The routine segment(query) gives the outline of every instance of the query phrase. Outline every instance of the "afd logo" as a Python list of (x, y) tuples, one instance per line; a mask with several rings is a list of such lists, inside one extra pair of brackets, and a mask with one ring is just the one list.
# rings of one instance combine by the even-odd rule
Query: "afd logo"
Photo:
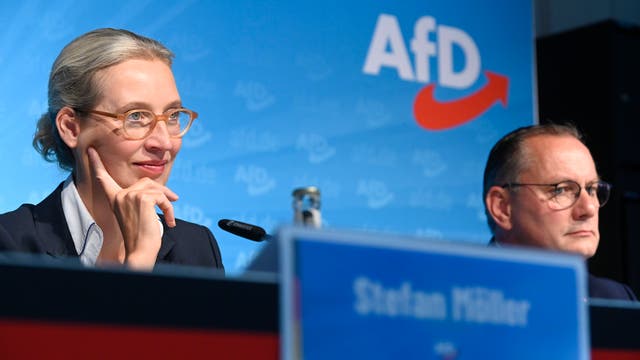
[[(413, 66), (403, 38), (397, 18), (393, 15), (381, 14), (378, 18), (362, 71), (367, 74), (378, 75), (382, 67), (394, 68), (402, 80), (424, 83), (431, 83), (430, 58), (437, 58), (437, 84), (442, 87), (456, 89), (467, 89), (478, 80), (481, 70), (481, 57), (477, 46), (471, 36), (461, 29), (444, 25), (436, 25), (436, 19), (428, 15), (417, 20), (414, 26), (414, 33), (409, 47), (414, 59)], [(484, 71), (487, 81), (485, 85), (473, 94), (451, 101), (438, 101), (434, 96), (436, 85), (435, 81), (421, 89), (414, 100), (413, 110), (415, 119), (420, 126), (430, 130), (444, 130), (464, 124), (478, 117), (499, 101), (506, 108), (509, 82), (508, 77), (489, 71)], [(454, 47), (460, 48), (464, 57), (464, 67), (458, 70), (454, 68)], [(434, 42), (429, 38), (434, 33)]]

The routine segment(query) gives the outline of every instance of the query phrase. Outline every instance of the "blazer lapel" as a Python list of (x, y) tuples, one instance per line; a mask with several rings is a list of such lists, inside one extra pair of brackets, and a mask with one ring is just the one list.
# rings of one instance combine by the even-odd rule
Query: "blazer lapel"
[[(63, 184), (62, 182), (51, 194), (40, 203), (35, 206), (33, 215), (37, 233), (39, 239), (43, 239), (42, 244), (46, 253), (54, 257), (61, 257), (78, 256), (76, 249), (65, 218), (62, 206), (61, 195)], [(171, 231), (164, 221), (164, 217), (160, 216), (164, 232), (160, 249), (157, 258), (159, 260), (165, 260), (167, 256), (173, 248), (175, 244), (175, 240), (171, 235)]]
[(34, 222), (39, 239), (43, 239), (42, 244), (47, 254), (56, 257), (78, 256), (65, 218), (62, 206), (61, 195), (63, 184), (62, 182), (48, 197), (34, 207)]
[(163, 227), (163, 233), (161, 247), (158, 253), (157, 257), (157, 261), (166, 260), (167, 256), (173, 248), (175, 244), (175, 239), (171, 236), (171, 232), (164, 220), (164, 216), (159, 216)]

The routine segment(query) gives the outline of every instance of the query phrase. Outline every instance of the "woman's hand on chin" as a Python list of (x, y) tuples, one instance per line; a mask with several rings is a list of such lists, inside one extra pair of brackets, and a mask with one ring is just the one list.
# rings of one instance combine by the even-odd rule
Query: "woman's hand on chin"
[(125, 254), (125, 265), (133, 269), (152, 269), (154, 265), (161, 245), (162, 227), (156, 212), (156, 205), (163, 212), (167, 225), (171, 227), (175, 226), (174, 210), (171, 202), (176, 201), (179, 197), (168, 188), (148, 178), (143, 178), (127, 188), (122, 188), (111, 176), (104, 167), (99, 155), (95, 149), (89, 147), (88, 151), (89, 163), (109, 202), (112, 210), (118, 222), (124, 240)]

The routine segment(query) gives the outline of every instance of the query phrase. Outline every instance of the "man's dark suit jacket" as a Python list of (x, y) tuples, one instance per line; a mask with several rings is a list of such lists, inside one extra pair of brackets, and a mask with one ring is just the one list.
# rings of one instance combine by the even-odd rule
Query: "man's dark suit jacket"
[(590, 298), (618, 299), (625, 300), (638, 301), (633, 291), (628, 286), (609, 279), (597, 277), (589, 274), (588, 283)]
[[(633, 291), (626, 285), (609, 279), (597, 277), (590, 274), (588, 274), (588, 287), (589, 297), (591, 298), (614, 299), (623, 300), (638, 301)], [(489, 246), (500, 246), (493, 237), (489, 242)]]
[[(0, 251), (7, 251), (46, 254), (56, 258), (69, 257), (78, 257), (63, 211), (61, 196), (63, 184), (60, 184), (50, 195), (37, 205), (23, 204), (16, 210), (0, 215)], [(161, 246), (156, 260), (157, 264), (164, 263), (200, 266), (223, 269), (220, 251), (215, 238), (207, 227), (176, 219), (177, 225), (173, 228), (169, 228), (161, 217), (164, 229)]]

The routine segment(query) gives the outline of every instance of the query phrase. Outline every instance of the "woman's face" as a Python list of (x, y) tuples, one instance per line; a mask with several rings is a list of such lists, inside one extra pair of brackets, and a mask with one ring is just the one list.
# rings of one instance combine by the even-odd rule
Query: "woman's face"
[[(151, 133), (144, 138), (137, 140), (127, 140), (122, 132), (122, 121), (102, 115), (88, 114), (85, 120), (80, 122), (80, 128), (75, 155), (76, 159), (82, 159), (77, 169), (82, 172), (85, 179), (90, 179), (90, 171), (86, 148), (91, 147), (96, 149), (107, 171), (121, 187), (129, 187), (143, 177), (148, 177), (164, 185), (167, 181), (174, 161), (181, 146), (181, 138), (171, 138), (167, 130), (165, 122), (159, 121)], [(170, 67), (162, 61), (154, 60), (131, 59), (100, 71), (96, 76), (97, 84), (101, 90), (100, 99), (92, 110), (119, 114), (136, 109), (145, 109), (157, 114), (162, 114), (169, 110), (181, 107), (181, 102)]]

